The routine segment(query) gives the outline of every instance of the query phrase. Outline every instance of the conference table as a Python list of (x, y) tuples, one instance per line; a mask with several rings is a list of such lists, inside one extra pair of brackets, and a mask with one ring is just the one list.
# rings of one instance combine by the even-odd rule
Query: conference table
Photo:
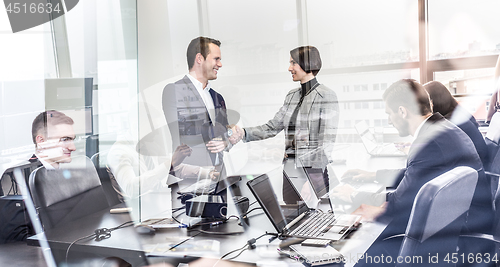
[[(246, 250), (237, 256), (241, 250), (224, 257), (235, 261), (263, 266), (303, 266), (300, 261), (276, 253), (280, 240), (270, 235), (261, 236), (266, 233), (277, 232), (261, 209), (255, 210), (248, 214), (248, 219), (238, 224), (239, 220), (234, 216), (230, 217), (227, 223), (232, 230), (240, 228), (240, 233), (224, 234), (213, 234), (215, 228), (228, 226), (214, 225), (204, 226), (205, 232), (195, 229), (179, 228), (157, 230), (154, 235), (139, 234), (134, 227), (127, 227), (113, 231), (110, 237), (99, 241), (87, 238), (76, 242), (80, 238), (90, 235), (98, 228), (112, 228), (131, 220), (130, 213), (112, 214), (106, 209), (68, 224), (52, 229), (47, 230), (43, 233), (28, 238), (28, 245), (39, 245), (39, 240), (46, 239), (55, 255), (60, 259), (65, 258), (67, 253), (70, 260), (74, 256), (82, 254), (120, 257), (135, 266), (147, 264), (145, 257), (147, 254), (149, 262), (169, 262), (175, 265), (179, 262), (187, 262), (201, 256), (218, 258), (227, 253), (245, 246), (249, 239), (260, 237), (256, 242), (256, 249)], [(329, 168), (339, 178), (347, 169), (358, 168), (373, 171), (380, 168), (401, 168), (405, 166), (406, 157), (387, 157), (381, 158), (368, 155), (361, 144), (346, 144), (334, 151), (337, 160)], [(363, 222), (359, 229), (350, 234), (346, 239), (333, 243), (332, 246), (344, 255), (344, 266), (352, 266), (384, 229), (385, 225), (372, 222)], [(279, 188), (283, 169), (283, 165), (270, 162), (250, 162), (238, 171), (242, 177), (241, 181), (234, 185), (230, 191), (248, 197), (251, 204), (250, 209), (259, 206), (245, 184), (248, 179), (266, 173), (272, 179), (274, 188)], [(169, 188), (172, 201), (171, 207), (181, 207), (176, 192), (190, 181), (184, 181)], [(305, 177), (291, 175), (291, 179), (296, 187), (307, 185)], [(232, 202), (228, 201), (228, 215), (239, 215)], [(330, 208), (328, 204), (315, 201), (316, 207), (326, 211)], [(182, 220), (190, 219), (182, 213), (177, 219)], [(275, 190), (276, 194), (280, 199), (281, 189)], [(173, 244), (179, 245), (174, 251), (170, 250)], [(123, 203), (117, 207), (124, 207)]]

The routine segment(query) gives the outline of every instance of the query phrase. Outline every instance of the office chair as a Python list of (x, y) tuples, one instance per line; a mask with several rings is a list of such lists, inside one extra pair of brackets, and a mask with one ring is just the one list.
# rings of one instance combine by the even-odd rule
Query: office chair
[[(495, 257), (496, 259), (495, 261), (491, 261), (489, 266), (500, 266), (500, 258), (499, 260), (500, 254), (500, 191), (497, 189), (495, 197), (493, 201), (494, 223), (493, 224), (492, 234), (488, 233), (472, 233), (464, 234), (460, 235), (460, 238), (465, 240), (465, 242), (469, 242), (478, 240), (489, 243), (488, 247), (495, 250), (488, 252), (492, 258)], [(484, 232), (489, 232), (486, 228)]]
[(487, 146), (488, 154), (488, 164), (484, 166), (487, 177), (491, 180), (492, 194), (493, 198), (495, 197), (499, 181), (500, 173), (500, 112), (496, 112), (491, 119), (487, 133), (485, 137), (485, 142)]
[[(466, 220), (478, 179), (478, 175), (477, 171), (469, 167), (460, 166), (453, 169), (426, 183), (419, 191), (415, 199), (408, 224), (404, 235), (402, 244), (398, 255), (404, 259), (415, 256), (422, 256), (426, 262), (429, 254), (435, 255), (439, 252), (440, 257), (444, 256), (448, 253), (456, 252), (458, 241), (463, 225)], [(408, 266), (416, 262), (404, 263), (397, 263), (396, 266)], [(443, 263), (443, 259), (441, 257), (438, 262)]]
[(68, 223), (101, 210), (109, 208), (108, 203), (95, 168), (63, 169), (48, 170), (44, 167), (40, 167), (32, 172), (29, 178), (29, 186), (35, 206), (38, 210), (42, 224), (45, 230)]
[(107, 164), (107, 157), (108, 151), (99, 152), (94, 154), (90, 159), (94, 165), (100, 179), (101, 184), (107, 198), (109, 206), (113, 206), (124, 202), (124, 195), (123, 191), (119, 185)]

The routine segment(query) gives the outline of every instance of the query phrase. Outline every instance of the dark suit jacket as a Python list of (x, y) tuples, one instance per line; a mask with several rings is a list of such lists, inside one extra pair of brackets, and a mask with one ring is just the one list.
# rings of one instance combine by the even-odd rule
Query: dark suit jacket
[[(202, 98), (188, 77), (184, 75), (183, 79), (165, 86), (162, 97), (162, 104), (164, 113), (172, 138), (172, 148), (174, 152), (176, 147), (182, 144), (188, 144), (193, 150), (191, 156), (186, 158), (184, 163), (200, 166), (212, 166), (215, 161), (215, 154), (209, 152), (206, 148), (205, 143), (216, 137), (223, 135), (227, 130), (228, 123), (225, 102), (222, 96), (212, 89), (210, 91), (215, 109), (215, 125), (212, 126), (210, 117)], [(220, 158), (222, 161), (222, 153), (220, 153)]]
[(456, 125), (467, 134), (472, 141), (484, 166), (486, 166), (489, 161), (488, 150), (483, 136), (480, 132), (478, 128), (478, 124), (474, 117), (470, 115), (469, 120), (466, 120), (463, 122)]
[(398, 173), (402, 174), (401, 181), (397, 186), (396, 190), (387, 195), (387, 207), (385, 212), (376, 220), (390, 222), (383, 234), (387, 236), (404, 233), (406, 228), (414, 200), (418, 191), (425, 183), (446, 172), (458, 166), (468, 166), (477, 170), (479, 174), (478, 183), (476, 187), (469, 214), (468, 225), (471, 230), (483, 230), (491, 229), (492, 217), (492, 212), (490, 188), (490, 181), (486, 179), (482, 163), (470, 138), (456, 126), (437, 113), (430, 117), (422, 127), (419, 134), (411, 146), (407, 161), (407, 167)]

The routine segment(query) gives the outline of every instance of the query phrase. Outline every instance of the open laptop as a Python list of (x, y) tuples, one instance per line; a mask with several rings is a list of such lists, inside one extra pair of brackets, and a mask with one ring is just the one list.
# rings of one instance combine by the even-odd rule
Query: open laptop
[[(324, 173), (321, 169), (309, 167), (304, 167), (304, 171), (311, 186), (315, 194), (318, 199), (330, 199), (329, 194), (329, 190), (341, 185), (348, 184), (355, 188), (355, 190), (361, 192), (373, 193), (373, 194), (382, 192), (385, 189), (383, 184), (364, 182), (357, 182), (353, 181), (345, 182), (340, 182), (339, 180), (333, 171), (328, 172), (328, 177), (324, 177)], [(331, 184), (327, 183), (331, 180)]]
[(360, 216), (352, 215), (341, 215), (337, 216), (332, 213), (322, 213), (309, 208), (291, 182), (285, 175), (284, 180), (292, 190), (289, 190), (288, 194), (293, 194), (293, 198), (298, 200), (295, 205), (295, 214), (289, 212), (286, 217), (280, 206), (267, 174), (264, 174), (254, 179), (247, 182), (247, 185), (279, 234), (281, 236), (289, 237), (290, 236), (308, 238), (334, 240), (340, 240), (354, 225), (359, 220)]
[(368, 126), (365, 121), (361, 121), (354, 126), (358, 134), (359, 135), (364, 146), (370, 156), (386, 157), (407, 156), (403, 151), (397, 149), (395, 145), (391, 143), (383, 144), (378, 144), (376, 141), (375, 135), (370, 131)]

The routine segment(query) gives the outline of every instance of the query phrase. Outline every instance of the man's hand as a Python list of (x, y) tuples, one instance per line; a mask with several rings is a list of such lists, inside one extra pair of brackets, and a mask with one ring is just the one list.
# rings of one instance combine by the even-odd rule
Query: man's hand
[(373, 221), (385, 211), (385, 207), (386, 203), (379, 207), (363, 204), (359, 205), (361, 206), (355, 210), (352, 214), (357, 215), (361, 215), (363, 220), (368, 221)]
[(362, 181), (371, 181), (375, 180), (376, 174), (376, 172), (370, 172), (358, 169), (350, 169), (352, 170), (348, 170), (342, 175), (341, 180), (345, 180)]
[(410, 147), (411, 147), (411, 143), (407, 142), (400, 142), (398, 143), (394, 143), (395, 147), (399, 150), (403, 152), (407, 155), (408, 155)]
[(348, 184), (342, 184), (344, 185), (339, 185), (331, 189), (330, 193), (330, 196), (333, 196), (339, 198), (344, 201), (352, 204), (351, 195), (356, 189), (350, 185)]
[(229, 138), (229, 140), (233, 145), (237, 143), (243, 139), (245, 134), (245, 131), (240, 127), (236, 125), (231, 125), (229, 126), (232, 131), (232, 135)]
[(206, 144), (207, 149), (212, 153), (217, 153), (221, 152), (226, 148), (227, 144), (227, 142), (222, 140), (222, 138), (214, 138)]
[(218, 181), (220, 174), (221, 173), (214, 170), (212, 170), (211, 172), (210, 170), (209, 177), (212, 181)]
[(174, 152), (172, 158), (171, 163), (173, 167), (175, 167), (182, 163), (185, 158), (191, 155), (192, 149), (188, 146), (185, 144), (181, 144), (183, 145), (178, 146)]

